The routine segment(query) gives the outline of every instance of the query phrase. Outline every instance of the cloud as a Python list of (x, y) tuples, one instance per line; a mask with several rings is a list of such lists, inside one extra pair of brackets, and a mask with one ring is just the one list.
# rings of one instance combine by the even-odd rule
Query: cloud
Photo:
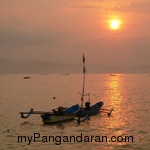
[(101, 10), (102, 8), (101, 2), (105, 1), (103, 0), (81, 0), (83, 1), (79, 0), (77, 0), (73, 1), (75, 0), (71, 0), (67, 2), (68, 6), (69, 7), (77, 9), (96, 9)]
[(150, 1), (143, 1), (141, 2), (134, 2), (124, 5), (116, 6), (112, 8), (112, 11), (122, 12), (131, 13), (139, 13), (142, 14), (140, 13), (144, 14), (142, 13), (146, 14), (144, 13), (149, 14), (150, 12), (150, 8), (149, 10), (150, 6)]

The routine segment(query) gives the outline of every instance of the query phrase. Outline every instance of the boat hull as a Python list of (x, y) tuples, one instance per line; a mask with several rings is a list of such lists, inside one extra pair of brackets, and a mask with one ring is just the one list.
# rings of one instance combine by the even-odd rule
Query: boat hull
[(45, 115), (41, 115), (42, 120), (44, 124), (55, 124), (56, 123), (69, 121), (74, 120), (74, 116), (62, 115), (57, 115), (47, 114), (43, 114)]

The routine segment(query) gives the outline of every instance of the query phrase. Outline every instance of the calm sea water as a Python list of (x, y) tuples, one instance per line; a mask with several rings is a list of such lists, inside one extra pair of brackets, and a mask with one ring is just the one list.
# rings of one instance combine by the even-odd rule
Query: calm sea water
[[(52, 74), (44, 75), (38, 75), (32, 74), (30, 79), (23, 79), (24, 75), (0, 75), (0, 149), (3, 150), (15, 149), (19, 150), (23, 149), (28, 150), (33, 150), (63, 149), (67, 150), (72, 149), (85, 149), (94, 150), (98, 149), (107, 150), (150, 150), (150, 116), (149, 118), (150, 110), (150, 75), (145, 74), (139, 75), (118, 74), (115, 76), (104, 74), (103, 75), (97, 74), (87, 74), (85, 91), (91, 93), (91, 103), (93, 104), (101, 100), (104, 100), (104, 108), (108, 109), (113, 108), (115, 109), (110, 117), (102, 113), (92, 117), (78, 126), (76, 121), (54, 125), (43, 125), (41, 118), (37, 115), (33, 115), (27, 119), (21, 119), (19, 113), (21, 111), (27, 111), (31, 108), (34, 108), (34, 110), (49, 111), (53, 108), (57, 108), (59, 106), (65, 106), (67, 107), (77, 103), (80, 104), (80, 96), (79, 94), (82, 90), (82, 75), (78, 74), (74, 75), (56, 75)], [(88, 136), (126, 136), (126, 135), (135, 137), (133, 142), (95, 142), (95, 141), (87, 143), (81, 142), (61, 143), (59, 146), (52, 142), (43, 143), (40, 139), (38, 142), (31, 142), (30, 146), (26, 142), (18, 143), (18, 136), (22, 135), (31, 136), (35, 133), (38, 133), (42, 136), (68, 136), (72, 135), (78, 136), (82, 134)], [(8, 128), (10, 132), (5, 132)], [(56, 100), (52, 98), (56, 96)]]

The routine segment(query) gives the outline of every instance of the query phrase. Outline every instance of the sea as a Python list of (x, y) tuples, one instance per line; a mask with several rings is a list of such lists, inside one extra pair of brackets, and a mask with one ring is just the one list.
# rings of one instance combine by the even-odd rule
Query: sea
[[(77, 104), (81, 105), (81, 95), (83, 82), (83, 78), (82, 74), (1, 74), (0, 77), (0, 150), (50, 150), (48, 149), (57, 150), (74, 150), (78, 149), (87, 150), (150, 150), (150, 74), (86, 74), (85, 90), (85, 94), (89, 93), (90, 97), (86, 96), (84, 98), (84, 102), (89, 101), (89, 97), (91, 105), (92, 105), (100, 101), (104, 101), (103, 109), (100, 113), (87, 119), (79, 124), (76, 119), (72, 121), (50, 125), (44, 125), (40, 116), (41, 115), (32, 114), (29, 118), (25, 119), (21, 118), (19, 112), (23, 111), (27, 112), (32, 108), (36, 111), (49, 111), (60, 106), (67, 107)], [(112, 108), (114, 109), (109, 117), (107, 113)], [(25, 76), (29, 76), (31, 78), (24, 79)]]

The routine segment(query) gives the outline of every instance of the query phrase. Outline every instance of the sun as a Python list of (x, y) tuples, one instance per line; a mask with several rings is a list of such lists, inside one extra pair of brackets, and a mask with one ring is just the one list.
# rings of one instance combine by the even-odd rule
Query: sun
[(109, 28), (113, 30), (119, 30), (121, 25), (121, 21), (117, 19), (112, 19), (114, 20), (110, 20), (109, 23)]

